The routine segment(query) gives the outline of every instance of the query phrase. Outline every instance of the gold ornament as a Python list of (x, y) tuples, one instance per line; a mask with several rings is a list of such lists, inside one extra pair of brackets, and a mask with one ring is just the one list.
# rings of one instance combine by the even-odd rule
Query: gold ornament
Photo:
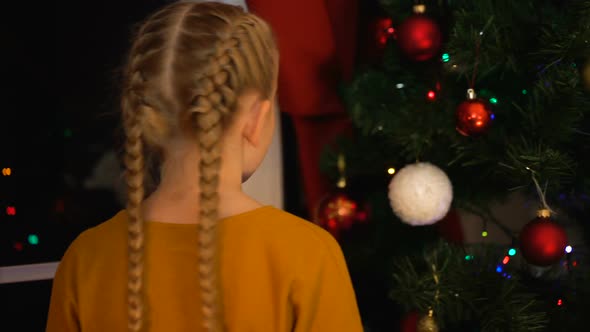
[(590, 91), (590, 59), (588, 59), (584, 65), (582, 69), (582, 79), (585, 85), (586, 89)]
[(549, 209), (543, 208), (544, 209), (539, 209), (537, 212), (537, 216), (540, 218), (550, 218), (551, 216), (551, 211)]
[(426, 315), (420, 318), (417, 323), (417, 332), (439, 332), (439, 328), (434, 317), (433, 316), (433, 310), (429, 310), (428, 315)]

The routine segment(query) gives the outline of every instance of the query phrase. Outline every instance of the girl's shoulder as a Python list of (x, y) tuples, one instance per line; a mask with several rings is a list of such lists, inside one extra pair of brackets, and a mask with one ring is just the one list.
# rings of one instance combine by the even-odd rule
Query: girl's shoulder
[(103, 261), (110, 260), (126, 249), (125, 216), (123, 210), (107, 220), (96, 226), (87, 229), (81, 232), (68, 247), (61, 260), (58, 269), (63, 274), (77, 274), (84, 271), (100, 269), (100, 266)]
[(223, 220), (221, 226), (222, 233), (226, 240), (232, 241), (238, 238), (247, 239), (247, 242), (255, 242), (261, 245), (279, 248), (293, 248), (297, 253), (313, 252), (317, 254), (324, 252), (334, 252), (338, 254), (340, 252), (340, 248), (337, 242), (331, 234), (319, 226), (312, 222), (280, 209), (270, 206), (266, 206), (261, 208), (239, 215), (228, 218)]

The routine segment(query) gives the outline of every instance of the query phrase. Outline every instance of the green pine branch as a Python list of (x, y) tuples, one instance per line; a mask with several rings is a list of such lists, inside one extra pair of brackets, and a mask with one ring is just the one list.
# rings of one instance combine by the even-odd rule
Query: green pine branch
[[(425, 313), (432, 307), (437, 316), (439, 325), (443, 327), (471, 320), (478, 320), (480, 331), (542, 331), (548, 324), (547, 316), (536, 294), (527, 290), (516, 274), (508, 278), (495, 271), (498, 261), (498, 257), (502, 257), (495, 248), (488, 246), (476, 246), (466, 250), (441, 241), (434, 246), (426, 249), (421, 257), (409, 256), (400, 258), (394, 263), (393, 286), (390, 297), (408, 310), (418, 310)], [(437, 277), (433, 272), (434, 266)]]
[[(441, 327), (458, 327), (463, 322), (475, 322), (480, 331), (511, 331), (574, 330), (585, 323), (580, 321), (580, 310), (588, 307), (590, 274), (582, 270), (569, 279), (560, 279), (564, 297), (572, 306), (560, 312), (538, 296), (547, 290), (542, 287), (526, 287), (516, 271), (509, 280), (494, 271), (500, 253), (494, 247), (470, 247), (465, 249), (439, 243), (418, 256), (410, 254), (435, 239), (433, 228), (413, 228), (400, 222), (390, 209), (387, 198), (388, 168), (398, 169), (415, 161), (428, 161), (443, 168), (453, 183), (453, 206), (476, 214), (489, 223), (495, 223), (515, 242), (518, 234), (508, 228), (490, 212), (490, 202), (504, 200), (513, 190), (522, 190), (535, 200), (539, 199), (532, 176), (546, 189), (546, 197), (551, 207), (564, 212), (581, 227), (587, 244), (590, 239), (590, 198), (590, 140), (590, 91), (583, 86), (580, 69), (590, 58), (590, 0), (555, 1), (549, 0), (425, 0), (427, 14), (441, 24), (444, 42), (439, 55), (430, 61), (416, 63), (408, 60), (393, 39), (386, 45), (381, 64), (360, 65), (354, 80), (342, 87), (342, 95), (357, 132), (354, 139), (343, 139), (323, 154), (321, 169), (335, 179), (337, 155), (346, 155), (349, 183), (362, 183), (362, 195), (369, 198), (372, 208), (369, 230), (360, 231), (343, 243), (353, 274), (393, 274), (391, 298), (404, 308), (425, 312), (433, 305)], [(489, 102), (495, 116), (490, 130), (481, 137), (465, 137), (456, 132), (455, 113), (458, 105), (465, 99), (473, 77), (474, 88), (479, 98)], [(413, 0), (380, 0), (384, 9), (391, 17), (395, 28), (412, 13)], [(434, 283), (431, 266), (434, 262), (441, 276), (438, 286)], [(429, 90), (437, 92), (434, 102), (425, 97)], [(398, 257), (393, 265), (381, 266), (394, 257)], [(472, 253), (477, 259), (466, 261), (464, 256)], [(536, 285), (537, 281), (526, 280), (527, 286)]]
[[(398, 168), (417, 160), (428, 160), (481, 185), (491, 192), (487, 197), (499, 197), (498, 185), (504, 185), (503, 194), (507, 194), (511, 188), (522, 188), (532, 184), (526, 167), (534, 169), (538, 177), (551, 183), (549, 194), (558, 194), (552, 190), (567, 190), (569, 186), (590, 183), (588, 172), (578, 172), (589, 163), (581, 160), (582, 147), (590, 144), (590, 128), (587, 114), (590, 110), (590, 94), (582, 86), (579, 70), (582, 63), (580, 56), (590, 55), (590, 46), (584, 40), (590, 33), (590, 25), (583, 15), (589, 11), (590, 1), (572, 1), (568, 7), (560, 8), (551, 1), (534, 1), (484, 0), (480, 1), (454, 1), (441, 5), (440, 1), (426, 1), (427, 8), (437, 15), (449, 14), (452, 25), (443, 50), (450, 55), (450, 61), (443, 63), (437, 60), (417, 64), (407, 61), (393, 41), (388, 45), (381, 65), (360, 71), (353, 82), (343, 89), (343, 95), (354, 123), (362, 136), (379, 138), (395, 158), (375, 163), (381, 165), (388, 163)], [(476, 138), (463, 137), (456, 132), (454, 115), (457, 105), (465, 99), (465, 92), (477, 65), (475, 87), (479, 97), (496, 102), (492, 107), (496, 117), (491, 129), (484, 137)], [(407, 13), (414, 1), (384, 0), (382, 4), (392, 12), (400, 10)], [(451, 178), (459, 193), (470, 191), (460, 187), (472, 183)], [(434, 102), (424, 97), (427, 91), (436, 89), (437, 83), (440, 88)], [(489, 175), (488, 179), (477, 179), (482, 175)]]

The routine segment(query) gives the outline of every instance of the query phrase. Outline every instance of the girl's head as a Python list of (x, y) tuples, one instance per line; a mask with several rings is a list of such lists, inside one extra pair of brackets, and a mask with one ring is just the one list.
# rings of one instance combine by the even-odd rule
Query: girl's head
[(200, 206), (199, 227), (199, 265), (204, 324), (210, 331), (220, 328), (216, 267), (216, 232), (219, 174), (224, 146), (240, 145), (243, 178), (247, 178), (260, 164), (271, 140), (273, 125), (271, 106), (275, 95), (278, 66), (278, 54), (271, 30), (267, 24), (255, 15), (244, 12), (240, 7), (211, 2), (177, 2), (165, 7), (152, 15), (141, 25), (132, 45), (125, 71), (122, 99), (123, 120), (126, 134), (125, 160), (128, 195), (127, 211), (129, 215), (129, 269), (128, 290), (129, 330), (139, 331), (145, 322), (142, 292), (143, 286), (143, 219), (141, 215), (141, 203), (145, 195), (144, 185), (147, 161), (157, 160), (156, 164), (163, 165), (179, 146), (193, 146), (198, 151), (199, 165), (194, 171), (199, 174)]

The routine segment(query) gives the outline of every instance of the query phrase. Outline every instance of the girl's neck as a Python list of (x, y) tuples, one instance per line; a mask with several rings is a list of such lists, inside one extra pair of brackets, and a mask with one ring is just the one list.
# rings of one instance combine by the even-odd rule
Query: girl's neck
[[(178, 190), (171, 191), (165, 188), (159, 188), (143, 202), (144, 220), (185, 224), (191, 224), (198, 223), (200, 209), (198, 192), (182, 192)], [(263, 206), (240, 190), (238, 191), (219, 191), (219, 198), (218, 218), (225, 218), (242, 213), (250, 211)]]
[[(178, 158), (172, 157), (163, 165), (160, 184), (156, 190), (143, 203), (144, 218), (147, 220), (176, 223), (198, 223), (200, 207), (199, 202), (200, 191), (199, 184), (199, 173), (198, 156), (184, 153)], [(242, 190), (241, 174), (239, 161), (233, 160), (231, 156), (227, 156), (222, 163), (219, 175), (219, 202), (218, 215), (220, 219), (255, 209), (263, 205), (245, 194)]]

